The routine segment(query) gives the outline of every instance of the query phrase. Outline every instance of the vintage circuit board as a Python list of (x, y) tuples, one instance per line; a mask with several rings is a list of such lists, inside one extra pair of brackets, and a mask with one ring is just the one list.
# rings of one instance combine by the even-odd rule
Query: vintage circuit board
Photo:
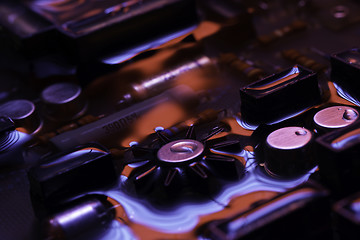
[(2, 0), (0, 7), (0, 239), (294, 239), (359, 239), (360, 235), (360, 147), (360, 85), (357, 81), (360, 77), (360, 0), (125, 0)]

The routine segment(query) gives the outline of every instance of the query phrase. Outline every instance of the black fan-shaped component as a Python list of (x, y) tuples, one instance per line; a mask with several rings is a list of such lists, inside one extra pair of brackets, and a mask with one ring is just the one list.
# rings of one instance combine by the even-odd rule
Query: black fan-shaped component
[(162, 131), (156, 131), (157, 139), (153, 143), (146, 146), (133, 145), (125, 155), (127, 164), (133, 163), (142, 164), (133, 169), (129, 176), (128, 181), (134, 184), (138, 193), (146, 193), (147, 197), (151, 193), (169, 196), (173, 196), (186, 195), (194, 193), (200, 193), (208, 195), (219, 190), (225, 182), (237, 180), (244, 174), (244, 165), (236, 158), (215, 153), (212, 149), (218, 149), (239, 144), (239, 141), (232, 139), (228, 140), (224, 137), (220, 142), (209, 139), (227, 130), (218, 124), (205, 134), (198, 136), (195, 132), (195, 126), (190, 126), (185, 134), (182, 138), (170, 139), (163, 134)]

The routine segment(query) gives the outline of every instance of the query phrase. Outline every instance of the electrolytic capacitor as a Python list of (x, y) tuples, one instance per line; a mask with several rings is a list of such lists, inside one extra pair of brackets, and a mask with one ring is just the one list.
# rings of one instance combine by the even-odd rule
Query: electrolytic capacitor
[(83, 239), (96, 239), (98, 235), (105, 231), (111, 222), (115, 217), (115, 210), (112, 204), (106, 200), (106, 196), (96, 195), (88, 195), (74, 201), (71, 206), (60, 212), (59, 212), (44, 220), (42, 226), (42, 231), (44, 239), (54, 240), (67, 239), (72, 239), (80, 237)]
[(31, 101), (22, 99), (15, 100), (9, 101), (5, 103), (0, 106), (0, 115), (10, 117), (14, 122), (16, 128), (20, 128), (27, 133), (32, 134), (36, 133), (40, 130), (42, 126), (42, 122), (39, 117), (34, 104)]
[(313, 139), (313, 135), (311, 131), (305, 128), (293, 126), (289, 127), (285, 127), (274, 131), (267, 136), (266, 141), (266, 146), (264, 149), (264, 157), (265, 165), (264, 163), (265, 170), (273, 176), (288, 177), (295, 177), (308, 171), (316, 165), (315, 163)]
[(359, 113), (355, 106), (337, 105), (332, 106), (328, 106), (316, 112), (313, 117), (314, 126), (318, 134), (324, 133), (341, 128), (348, 126), (353, 123), (359, 118)]
[(81, 87), (75, 84), (63, 82), (60, 82), (49, 86), (42, 91), (41, 97), (43, 102), (45, 106), (45, 114), (51, 119), (57, 121), (67, 121), (75, 119), (83, 115), (87, 108), (87, 103), (83, 97)]

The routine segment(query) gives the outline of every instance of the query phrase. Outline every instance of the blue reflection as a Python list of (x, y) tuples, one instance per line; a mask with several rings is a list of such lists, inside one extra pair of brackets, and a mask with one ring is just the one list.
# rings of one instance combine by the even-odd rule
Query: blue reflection
[(124, 51), (116, 54), (116, 55), (102, 59), (102, 62), (109, 65), (118, 64), (127, 60), (133, 57), (143, 51), (157, 47), (171, 40), (186, 34), (190, 32), (196, 28), (196, 26), (193, 26), (180, 30), (159, 38), (155, 40), (149, 41), (148, 42), (129, 49), (129, 50)]
[(113, 220), (110, 226), (109, 227), (108, 231), (106, 231), (103, 235), (98, 238), (100, 240), (112, 240), (116, 239), (129, 240), (137, 240), (138, 238), (134, 235), (129, 227), (119, 222), (120, 221)]
[(344, 90), (338, 85), (335, 83), (333, 83), (334, 86), (337, 91), (337, 94), (342, 98), (358, 106), (360, 106), (360, 101), (357, 99), (353, 97)]
[[(253, 153), (246, 151), (242, 151), (234, 155), (242, 157), (246, 160), (246, 172), (244, 178), (240, 181), (229, 186), (212, 201), (205, 203), (184, 203), (171, 211), (165, 211), (157, 209), (152, 206), (146, 201), (142, 199), (138, 199), (130, 196), (121, 190), (121, 183), (128, 179), (124, 176), (121, 177), (119, 188), (115, 190), (111, 190), (105, 193), (107, 195), (120, 203), (126, 211), (127, 215), (130, 220), (139, 224), (147, 226), (155, 230), (167, 233), (183, 233), (193, 230), (199, 222), (200, 216), (217, 212), (223, 210), (229, 203), (231, 199), (250, 193), (260, 191), (283, 192), (300, 184), (308, 180), (309, 176), (316, 170), (316, 167), (306, 174), (298, 178), (289, 180), (279, 179), (275, 179), (265, 173), (262, 167), (258, 166), (253, 157)], [(225, 153), (220, 151), (214, 151), (218, 153)]]

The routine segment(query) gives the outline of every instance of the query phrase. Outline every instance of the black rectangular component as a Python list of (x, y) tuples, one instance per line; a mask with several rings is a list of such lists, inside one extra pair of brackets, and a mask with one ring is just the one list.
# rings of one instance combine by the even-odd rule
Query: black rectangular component
[(330, 213), (330, 209), (327, 198), (329, 193), (320, 186), (311, 182), (309, 182), (284, 193), (280, 194), (269, 200), (260, 203), (243, 212), (239, 213), (232, 217), (222, 220), (215, 221), (209, 224), (207, 230), (211, 239), (264, 239), (264, 235), (268, 239), (320, 239), (331, 239), (330, 222), (329, 218)]
[(138, 46), (140, 44), (176, 31), (191, 27), (196, 25), (198, 21), (195, 1), (191, 0), (147, 0), (143, 1), (137, 0), (128, 0), (116, 1), (112, 0), (100, 1), (65, 1), (47, 2), (36, 0), (24, 0), (27, 7), (53, 24), (61, 36), (60, 40), (62, 46), (66, 52), (84, 61), (88, 61), (91, 58), (112, 54), (116, 51), (121, 51)]
[(358, 121), (349, 126), (329, 133), (317, 139), (318, 157), (319, 162), (320, 174), (322, 181), (333, 191), (335, 195), (341, 196), (345, 196), (346, 194), (353, 193), (360, 190), (360, 186), (357, 184), (353, 184), (360, 181), (360, 163), (359, 159), (360, 147), (360, 122)]
[(282, 119), (288, 117), (320, 102), (321, 96), (320, 90), (318, 84), (317, 74), (296, 64), (295, 66), (277, 74), (274, 74), (240, 89), (241, 107), (241, 115), (242, 119), (251, 124), (271, 123)]
[(337, 229), (336, 230), (338, 234), (339, 240), (353, 240), (360, 239), (360, 192), (339, 201), (334, 204), (333, 209), (335, 213), (335, 221)]
[(331, 80), (339, 86), (345, 91), (353, 97), (360, 99), (360, 85), (359, 81), (360, 75), (360, 48), (354, 48), (341, 52), (332, 55), (330, 59), (331, 63)]
[(33, 202), (36, 202), (46, 208), (54, 206), (82, 193), (100, 188), (115, 183), (117, 176), (111, 155), (99, 146), (90, 143), (89, 145), (80, 147), (70, 152), (62, 153), (47, 159), (37, 166), (33, 167), (28, 174)]

